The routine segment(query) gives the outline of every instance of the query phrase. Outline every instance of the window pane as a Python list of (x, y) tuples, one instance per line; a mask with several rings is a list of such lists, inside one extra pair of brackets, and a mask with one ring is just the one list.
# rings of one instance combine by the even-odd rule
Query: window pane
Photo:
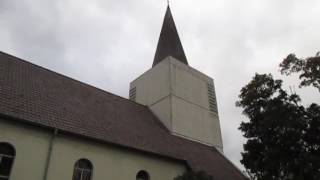
[(75, 165), (75, 167), (79, 168), (88, 169), (92, 169), (92, 165), (91, 165), (90, 161), (89, 161), (85, 159), (80, 159), (80, 161), (79, 159)]
[(74, 169), (73, 180), (82, 180), (80, 179), (81, 177), (81, 170)]
[(89, 169), (89, 163), (88, 162), (84, 160), (80, 160), (79, 163), (79, 168)]
[(0, 154), (10, 155), (13, 156), (15, 155), (15, 151), (14, 149), (10, 144), (6, 143), (0, 143)]
[(138, 172), (136, 176), (136, 180), (149, 180), (149, 174), (145, 171), (142, 170)]
[(93, 167), (90, 161), (86, 159), (79, 159), (75, 164), (74, 169), (73, 180), (89, 180), (91, 179), (92, 171), (92, 167)]
[(3, 176), (9, 176), (10, 172), (13, 162), (13, 158), (5, 157), (1, 157), (0, 160), (1, 158), (0, 167), (0, 175)]
[(83, 171), (83, 173), (82, 180), (90, 180), (91, 176), (91, 171)]

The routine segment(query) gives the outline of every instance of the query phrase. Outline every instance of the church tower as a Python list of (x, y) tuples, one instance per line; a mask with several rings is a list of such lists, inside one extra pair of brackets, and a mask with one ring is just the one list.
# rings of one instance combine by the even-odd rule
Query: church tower
[(152, 111), (170, 131), (174, 135), (213, 146), (223, 153), (223, 147), (216, 99), (213, 79), (208, 76), (189, 66), (171, 13), (170, 7), (168, 5), (166, 12), (152, 67), (146, 72), (130, 83), (130, 90), (129, 95), (131, 100), (149, 107)]

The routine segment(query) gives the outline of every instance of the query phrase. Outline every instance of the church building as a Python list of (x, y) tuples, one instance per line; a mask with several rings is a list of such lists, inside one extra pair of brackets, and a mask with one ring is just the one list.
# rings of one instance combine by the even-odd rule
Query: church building
[(187, 171), (204, 171), (212, 176), (216, 180), (243, 180), (247, 179), (224, 155), (216, 98), (213, 79), (188, 65), (188, 61), (184, 52), (169, 6), (168, 6), (164, 19), (152, 67), (130, 83), (129, 100), (49, 70), (0, 51), (0, 180), (134, 180), (171, 180)]

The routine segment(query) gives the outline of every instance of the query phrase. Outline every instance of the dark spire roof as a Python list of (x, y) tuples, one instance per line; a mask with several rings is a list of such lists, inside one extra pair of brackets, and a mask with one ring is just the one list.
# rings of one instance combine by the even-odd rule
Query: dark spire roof
[(164, 19), (163, 24), (158, 43), (153, 63), (152, 67), (153, 66), (154, 66), (160, 62), (165, 58), (169, 56), (171, 56), (175, 58), (185, 64), (188, 65), (187, 59), (184, 52), (178, 33), (175, 25), (171, 11), (169, 5), (168, 5)]

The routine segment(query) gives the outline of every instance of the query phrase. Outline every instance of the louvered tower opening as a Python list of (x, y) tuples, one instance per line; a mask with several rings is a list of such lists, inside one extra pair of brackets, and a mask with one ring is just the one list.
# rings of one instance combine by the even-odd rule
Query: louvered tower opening
[(130, 89), (129, 94), (129, 99), (133, 101), (136, 101), (136, 87), (134, 87)]
[(217, 106), (215, 93), (213, 84), (208, 83), (207, 86), (208, 91), (208, 95), (209, 107), (210, 111), (217, 113)]

